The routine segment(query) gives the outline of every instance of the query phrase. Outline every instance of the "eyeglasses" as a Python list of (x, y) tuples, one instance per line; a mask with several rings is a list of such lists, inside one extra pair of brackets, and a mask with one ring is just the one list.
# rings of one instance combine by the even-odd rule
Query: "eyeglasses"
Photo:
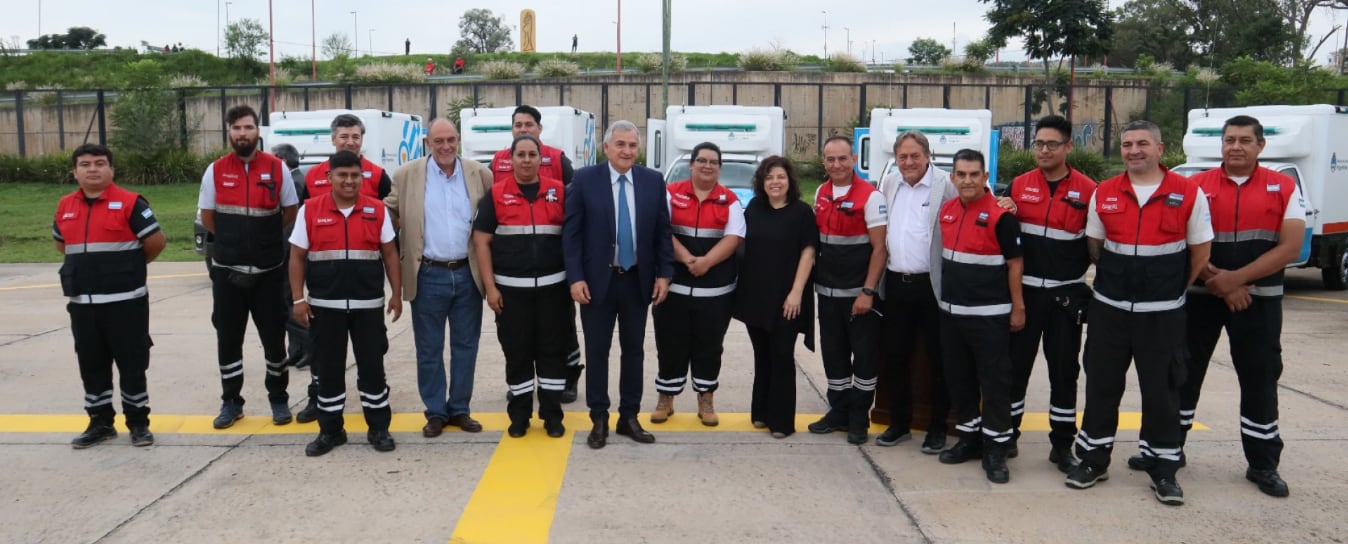
[(712, 166), (719, 166), (721, 163), (721, 161), (714, 159), (700, 158), (696, 158), (693, 162), (699, 165)]
[(1043, 141), (1037, 140), (1031, 143), (1035, 150), (1044, 150), (1055, 151), (1062, 147), (1067, 142), (1063, 141)]

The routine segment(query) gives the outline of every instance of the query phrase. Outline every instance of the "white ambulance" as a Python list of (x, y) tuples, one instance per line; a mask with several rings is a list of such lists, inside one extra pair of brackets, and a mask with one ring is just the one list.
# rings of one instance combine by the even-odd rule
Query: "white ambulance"
[(743, 206), (753, 198), (753, 175), (762, 160), (773, 155), (785, 155), (785, 113), (782, 107), (708, 105), (704, 106), (668, 106), (664, 119), (647, 119), (646, 166), (663, 172), (667, 184), (690, 178), (692, 149), (702, 142), (712, 142), (720, 148), (722, 156), (720, 183), (735, 193)]

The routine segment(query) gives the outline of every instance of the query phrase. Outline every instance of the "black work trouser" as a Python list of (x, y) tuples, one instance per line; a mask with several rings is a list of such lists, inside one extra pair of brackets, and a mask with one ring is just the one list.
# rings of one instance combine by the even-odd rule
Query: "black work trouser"
[[(912, 425), (914, 388), (925, 388), (929, 393), (931, 411), (927, 428), (929, 432), (946, 433), (947, 419), (951, 408), (943, 369), (940, 336), (940, 313), (929, 277), (925, 274), (915, 276), (899, 274), (889, 270), (885, 275), (885, 298), (881, 306), (884, 317), (883, 350), (886, 364), (894, 369), (895, 382), (890, 394), (890, 426), (905, 430), (910, 429)], [(929, 369), (929, 383), (912, 384), (911, 365), (916, 364), (913, 360), (919, 341), (925, 347)]]
[(1240, 386), (1240, 403), (1239, 407), (1241, 438), (1245, 456), (1250, 467), (1259, 470), (1273, 470), (1278, 467), (1283, 444), (1279, 431), (1277, 386), (1283, 367), (1281, 356), (1282, 297), (1251, 297), (1251, 305), (1243, 311), (1231, 313), (1223, 301), (1213, 295), (1189, 293), (1185, 309), (1188, 315), (1187, 342), (1190, 355), (1187, 380), (1180, 391), (1179, 411), (1181, 428), (1186, 434), (1191, 429), (1205, 374), (1223, 328), (1227, 331), (1231, 358)]
[(217, 332), (217, 355), (222, 384), (222, 400), (242, 406), (244, 402), (241, 393), (244, 381), (243, 346), (247, 324), (250, 314), (263, 347), (266, 364), (265, 384), (269, 401), (284, 403), (290, 399), (287, 390), (289, 379), (288, 369), (285, 364), (285, 324), (288, 312), (286, 306), (290, 293), (286, 292), (286, 268), (282, 267), (258, 274), (251, 275), (252, 285), (243, 287), (230, 279), (231, 270), (213, 266), (210, 271), (213, 300), (212, 322)]
[(988, 447), (1005, 447), (1012, 438), (1010, 393), (1011, 367), (1009, 352), (1009, 316), (958, 316), (941, 312), (941, 346), (945, 367), (945, 377), (962, 441), (979, 441), (980, 434)]
[(546, 422), (560, 422), (563, 417), (560, 398), (565, 385), (567, 349), (569, 341), (569, 331), (573, 328), (572, 303), (568, 286), (564, 283), (537, 288), (499, 287), (502, 297), (502, 312), (496, 315), (497, 334), (505, 359), (505, 377), (511, 396), (506, 409), (511, 422), (527, 422), (533, 414), (533, 391), (538, 389), (539, 417)]
[(85, 395), (84, 408), (93, 422), (108, 425), (113, 425), (115, 414), (113, 406), (113, 368), (115, 364), (119, 378), (122, 405), (128, 427), (149, 425), (149, 409), (146, 374), (152, 342), (148, 332), (149, 297), (143, 296), (135, 299), (102, 304), (68, 304), (77, 361)]
[(1142, 455), (1150, 458), (1152, 467), (1148, 471), (1153, 479), (1173, 477), (1179, 465), (1181, 433), (1177, 412), (1179, 404), (1179, 390), (1185, 378), (1187, 356), (1185, 342), (1185, 312), (1182, 308), (1155, 312), (1130, 312), (1093, 300), (1089, 310), (1089, 325), (1085, 348), (1084, 367), (1086, 376), (1085, 407), (1082, 426), (1075, 443), (1076, 453), (1081, 462), (1103, 470), (1109, 466), (1119, 419), (1119, 406), (1125, 389), (1127, 372), (1131, 363), (1135, 363), (1138, 383), (1142, 399), (1142, 421), (1139, 444)]
[(1050, 387), (1049, 421), (1050, 429), (1049, 439), (1054, 448), (1071, 447), (1077, 431), (1076, 406), (1082, 326), (1078, 321), (1078, 308), (1089, 300), (1073, 300), (1079, 297), (1089, 297), (1090, 290), (1082, 286), (1070, 286), (1047, 288), (1024, 286), (1023, 293), (1026, 309), (1026, 321), (1023, 330), (1011, 333), (1010, 348), (1012, 371), (1011, 409), (1014, 438), (1018, 438), (1025, 408), (1026, 394), (1042, 340)]
[(315, 349), (311, 366), (318, 379), (318, 419), (320, 431), (325, 434), (337, 434), (344, 430), (343, 412), (346, 398), (346, 367), (347, 345), (349, 339), (356, 362), (357, 372), (357, 388), (368, 429), (373, 431), (388, 430), (391, 419), (390, 396), (386, 382), (383, 358), (388, 348), (386, 329), (383, 312), (378, 309), (355, 310), (351, 311), (311, 307), (313, 315), (310, 321), (310, 332), (314, 340)]
[(656, 347), (658, 352), (658, 373), (654, 384), (658, 394), (677, 395), (684, 390), (691, 368), (692, 388), (697, 393), (715, 392), (719, 384), (718, 378), (722, 362), (724, 338), (730, 322), (733, 305), (733, 294), (710, 297), (696, 297), (670, 293), (664, 302), (652, 308)]
[(824, 418), (832, 425), (845, 426), (852, 432), (865, 432), (869, 427), (869, 411), (873, 402), (877, 378), (879, 316), (874, 312), (854, 316), (851, 311), (856, 297), (834, 297), (818, 295), (817, 302), (821, 356), (828, 384), (826, 394), (830, 407)]
[(766, 423), (769, 431), (792, 435), (795, 431), (796, 401), (796, 371), (794, 352), (798, 332), (794, 324), (779, 315), (771, 329), (746, 324), (746, 328), (753, 351), (754, 363), (754, 374), (751, 399), (751, 420)]

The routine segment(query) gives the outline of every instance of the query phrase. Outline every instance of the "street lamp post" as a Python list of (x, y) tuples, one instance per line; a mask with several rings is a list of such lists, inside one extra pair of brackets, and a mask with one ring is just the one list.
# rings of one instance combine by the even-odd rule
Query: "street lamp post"
[(851, 50), (852, 43), (850, 39), (850, 27), (844, 27), (846, 39), (847, 47), (847, 52), (850, 56)]
[(824, 23), (822, 27), (824, 34), (824, 59), (828, 59), (828, 55), (827, 42), (828, 44), (827, 33), (829, 27), (827, 20), (827, 10), (821, 10), (821, 12), (824, 16)]
[[(229, 27), (231, 19), (229, 13), (229, 7), (233, 3), (228, 1), (224, 3), (225, 5), (225, 26), (226, 32)], [(219, 54), (216, 55), (219, 56)]]
[(353, 17), (353, 36), (352, 34), (353, 46), (352, 52), (353, 58), (358, 56), (358, 20), (357, 11), (351, 11), (350, 13)]
[(316, 17), (315, 0), (311, 0), (311, 81), (317, 81), (316, 68)]
[(369, 55), (373, 57), (373, 36), (372, 38), (373, 32), (377, 29), (373, 28), (369, 28), (368, 31), (367, 50)]
[(621, 10), (622, 0), (617, 0), (617, 10), (616, 33), (617, 31), (616, 42), (617, 51), (616, 60), (616, 73), (620, 75), (622, 74), (621, 52)]

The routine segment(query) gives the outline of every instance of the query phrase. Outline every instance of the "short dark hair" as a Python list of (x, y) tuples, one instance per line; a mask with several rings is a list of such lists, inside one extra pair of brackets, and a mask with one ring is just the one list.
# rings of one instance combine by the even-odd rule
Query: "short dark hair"
[(329, 161), (329, 169), (355, 166), (360, 168), (361, 164), (360, 157), (354, 153), (347, 151), (340, 151), (332, 155)]
[(521, 141), (531, 141), (536, 147), (541, 154), (542, 149), (542, 145), (540, 141), (532, 135), (526, 134), (521, 134), (521, 135), (513, 139), (510, 148), (511, 155), (512, 155)]
[(285, 162), (288, 168), (293, 169), (299, 167), (299, 152), (293, 145), (286, 143), (282, 143), (276, 145), (271, 148), (271, 153)]
[(1163, 143), (1162, 135), (1159, 126), (1152, 122), (1147, 120), (1134, 120), (1124, 125), (1120, 132), (1120, 136), (1126, 132), (1144, 130), (1149, 132), (1158, 141), (1155, 143)]
[(340, 114), (335, 117), (331, 123), (330, 128), (331, 131), (335, 132), (337, 128), (360, 127), (362, 136), (365, 132), (365, 126), (358, 116), (351, 114)]
[(984, 155), (980, 152), (976, 150), (965, 148), (957, 151), (953, 157), (952, 164), (962, 161), (973, 162), (978, 162), (981, 171), (986, 171), (986, 164)]
[(251, 116), (254, 120), (255, 124), (260, 121), (256, 112), (251, 106), (244, 104), (239, 104), (228, 109), (225, 116), (226, 126), (230, 126), (242, 118)]
[(1222, 131), (1224, 137), (1227, 128), (1232, 126), (1241, 127), (1253, 127), (1255, 135), (1257, 141), (1261, 143), (1265, 141), (1264, 127), (1259, 120), (1251, 116), (1245, 115), (1238, 115), (1225, 121)]
[(99, 157), (104, 157), (107, 159), (109, 166), (113, 166), (113, 156), (111, 151), (107, 147), (97, 144), (87, 143), (79, 146), (73, 151), (71, 159), (71, 167), (77, 166), (79, 157), (86, 155), (91, 155)]
[(692, 159), (696, 159), (701, 151), (708, 150), (715, 152), (718, 165), (721, 160), (722, 154), (719, 146), (711, 142), (703, 142), (698, 144), (694, 147), (691, 155)]
[(534, 119), (536, 123), (541, 125), (541, 112), (535, 107), (528, 105), (520, 105), (512, 112), (512, 124), (514, 116), (522, 113), (530, 116)]
[(1061, 115), (1048, 115), (1038, 120), (1035, 125), (1035, 132), (1046, 128), (1056, 130), (1070, 141), (1072, 137), (1072, 126), (1071, 122)]
[(829, 144), (836, 141), (842, 141), (846, 143), (849, 150), (853, 149), (853, 141), (850, 137), (840, 134), (838, 135), (831, 136), (826, 139), (821, 147), (825, 147)]
[(768, 199), (764, 187), (765, 179), (772, 168), (779, 167), (783, 168), (788, 178), (787, 202), (800, 200), (801, 196), (798, 177), (791, 161), (782, 156), (774, 155), (763, 160), (755, 172), (753, 178), (753, 188), (755, 199), (761, 199), (766, 204)]

